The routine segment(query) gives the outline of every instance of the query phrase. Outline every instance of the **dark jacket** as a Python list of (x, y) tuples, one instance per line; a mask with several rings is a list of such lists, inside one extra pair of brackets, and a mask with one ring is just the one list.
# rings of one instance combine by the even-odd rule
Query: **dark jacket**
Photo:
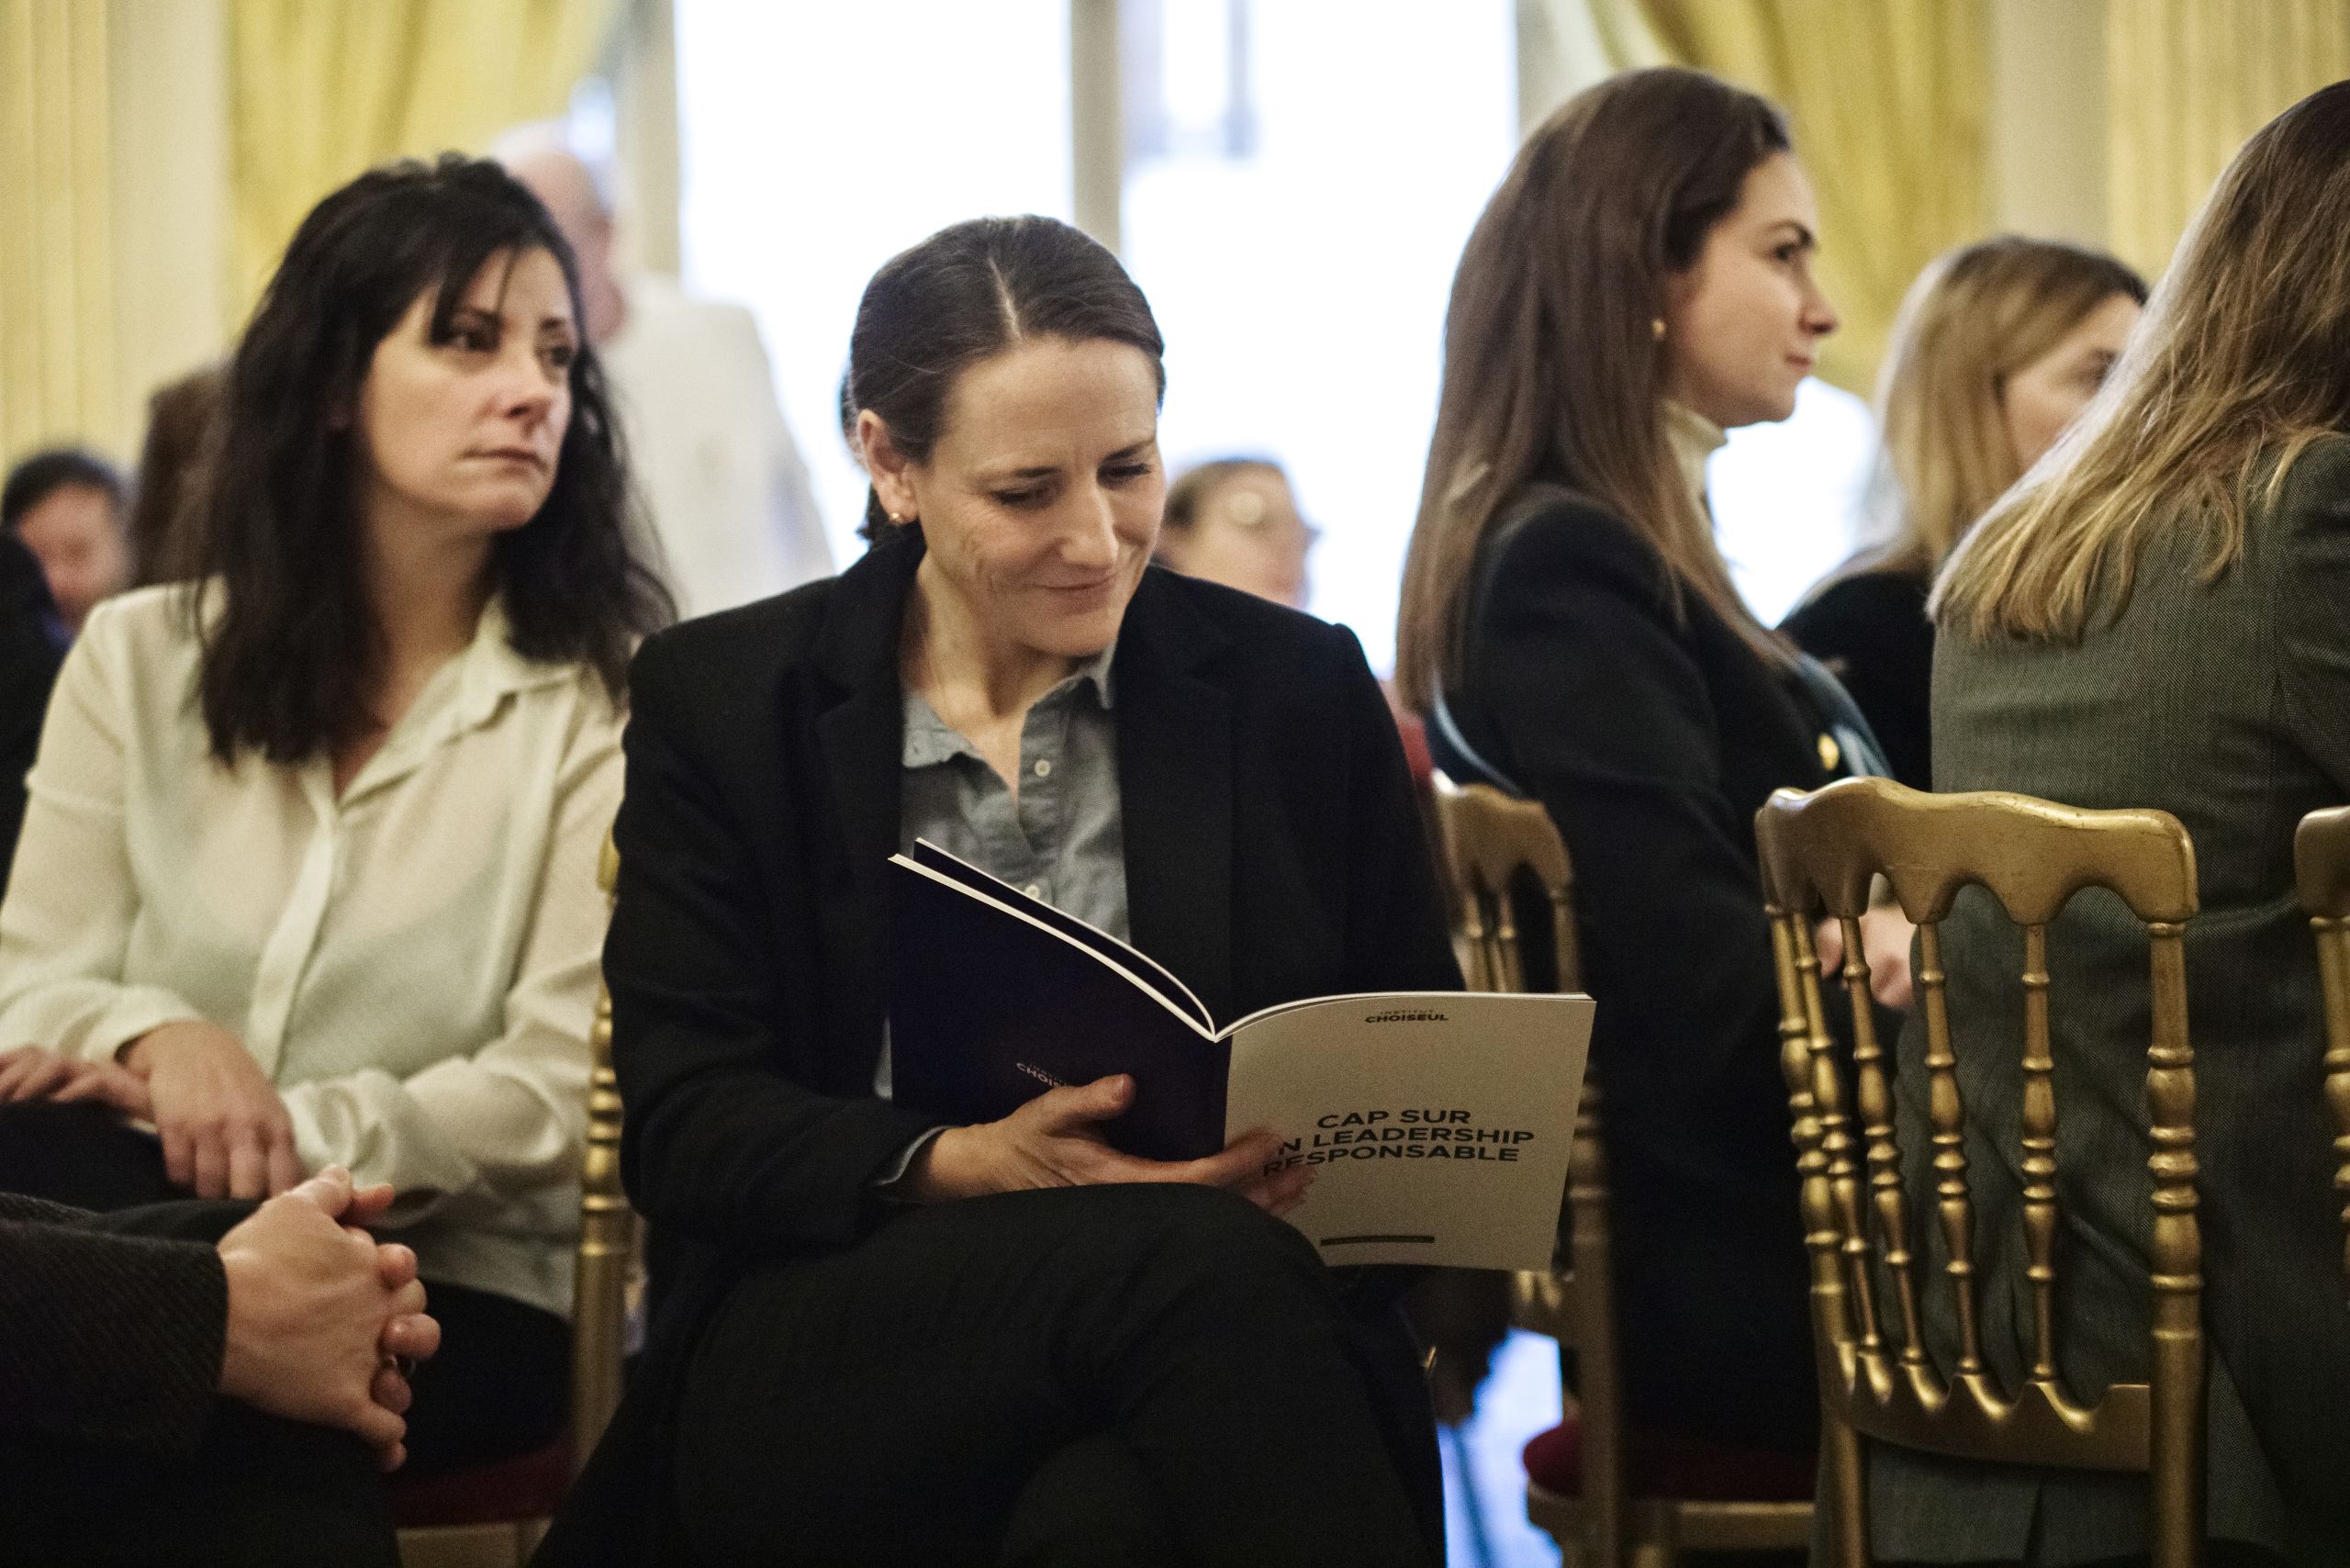
[(1930, 582), (1923, 574), (1888, 569), (1854, 571), (1829, 582), (1782, 622), (1782, 631), (1836, 676), (1866, 718), (1896, 779), (1917, 790), (1933, 788), (1929, 714), (1935, 630), (1925, 613)]
[[(1628, 1401), (1635, 1422), (1695, 1435), (1800, 1450), (1817, 1438), (1805, 1262), (1785, 1089), (1779, 1069), (1778, 1011), (1751, 822), (1773, 790), (1827, 782), (1821, 724), (1792, 686), (1692, 594), (1673, 608), (1662, 560), (1620, 520), (1586, 498), (1554, 489), (1522, 500), (1483, 544), (1473, 572), (1464, 666), (1445, 701), (1469, 745), (1548, 809), (1572, 858), (1587, 989), (1598, 1002), (1591, 1056), (1603, 1088)], [(1438, 766), (1475, 778), (1477, 770), (1431, 725)]]
[[(1946, 627), (1938, 649), (1933, 690), (1937, 785), (1945, 790), (2011, 790), (2083, 808), (2158, 808), (2178, 816), (2193, 838), (2201, 906), (2184, 936), (2197, 1093), (2195, 1131), (2210, 1383), (2210, 1524), (2214, 1535), (2280, 1546), (2296, 1537), (2302, 1562), (2350, 1563), (2350, 1327), (2323, 1085), (2321, 990), (2310, 930), (2294, 893), (2293, 839), (2303, 813), (2350, 801), (2350, 442), (2333, 438), (2307, 451), (2272, 507), (2255, 487), (2244, 555), (2214, 582), (2201, 580), (2202, 530), (2170, 518), (2135, 572), (2127, 605), (2073, 642), (1975, 641)], [(2151, 1177), (2144, 1085), (2151, 1002), (2145, 935), (2114, 897), (2094, 891), (2071, 902), (2047, 937), (2058, 1148), (2060, 1370), (2078, 1398), (2147, 1375)], [(1964, 896), (1943, 927), (1942, 958), (1969, 1142), (1985, 1359), (2009, 1386), (2029, 1361), (2031, 1310), (2020, 1233), (2020, 938), (1987, 898)], [(1880, 1556), (2073, 1562), (2143, 1551), (2147, 1505), (2142, 1478), (1975, 1467), (1886, 1450), (1870, 1456), (1872, 1520)], [(1912, 1192), (1930, 1192), (1921, 1088), (1922, 1037), (1902, 1040), (1897, 1099)], [(1954, 1354), (1954, 1315), (1946, 1290), (1927, 1293), (1929, 1338), (1944, 1358)]]
[[(666, 1499), (668, 1406), (700, 1319), (744, 1267), (848, 1247), (886, 1218), (873, 1182), (929, 1122), (870, 1092), (888, 1002), (886, 865), (899, 834), (902, 700), (897, 660), (903, 604), (922, 547), (918, 538), (884, 543), (838, 578), (676, 628), (647, 642), (633, 667), (625, 799), (615, 828), (621, 874), (604, 966), (612, 994), (616, 1066), (626, 1107), (622, 1168), (634, 1202), (673, 1252), (652, 1344), (615, 1426), (542, 1561), (631, 1561), (658, 1546)], [(1132, 942), (1176, 972), (1220, 1021), (1287, 999), (1348, 991), (1458, 988), (1460, 982), (1394, 723), (1350, 633), (1239, 593), (1150, 568), (1130, 603), (1112, 667)]]
[(0, 892), (5, 890), (26, 806), (25, 778), (35, 758), (49, 697), (62, 663), (53, 607), (39, 561), (13, 534), (0, 532)]
[(192, 1450), (203, 1433), (218, 1383), (228, 1309), (227, 1278), (216, 1249), (199, 1243), (111, 1232), (100, 1217), (15, 1194), (0, 1193), (0, 1439), (57, 1439), (160, 1452)]

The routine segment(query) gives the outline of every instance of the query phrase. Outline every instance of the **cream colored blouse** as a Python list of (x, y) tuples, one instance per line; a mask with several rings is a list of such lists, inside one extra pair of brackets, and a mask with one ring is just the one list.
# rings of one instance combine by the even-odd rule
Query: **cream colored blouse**
[(468, 648), (439, 671), (339, 800), (325, 759), (289, 768), (248, 756), (228, 768), (214, 761), (192, 695), (198, 649), (180, 613), (182, 588), (141, 589), (97, 608), (68, 657), (47, 718), (0, 924), (0, 1048), (28, 1042), (98, 1058), (163, 1023), (203, 1018), (238, 1034), (285, 1097), (306, 1168), (345, 1163), (362, 1183), (389, 1182), (403, 1194), (387, 1225), (416, 1249), (426, 1278), (492, 1291), (567, 1316), (593, 1003), (606, 913), (594, 868), (621, 790), (621, 720), (591, 671), (527, 660), (509, 647), (504, 613), (493, 601)]

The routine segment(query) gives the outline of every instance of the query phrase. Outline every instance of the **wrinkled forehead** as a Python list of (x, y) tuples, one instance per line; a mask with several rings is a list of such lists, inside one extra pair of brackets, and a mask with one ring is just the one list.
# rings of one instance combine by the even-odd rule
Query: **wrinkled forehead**
[(1148, 356), (1131, 345), (1108, 342), (1073, 343), (1058, 339), (1030, 340), (970, 365), (957, 377), (946, 400), (939, 454), (963, 465), (1016, 469), (1058, 467), (1094, 461), (1107, 454), (1155, 442), (1158, 419), (1157, 371)]

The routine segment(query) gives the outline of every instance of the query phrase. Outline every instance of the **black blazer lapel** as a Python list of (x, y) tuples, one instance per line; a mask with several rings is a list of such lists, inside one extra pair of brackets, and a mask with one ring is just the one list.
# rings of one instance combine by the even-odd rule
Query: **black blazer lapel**
[(1163, 587), (1160, 568), (1147, 570), (1122, 624), (1113, 676), (1129, 919), (1134, 945), (1170, 969), (1197, 993), (1220, 1026), (1230, 1023), (1236, 991), (1231, 935), (1233, 923), (1234, 748), (1232, 703), (1226, 691), (1199, 669), (1229, 639)]
[(846, 1021), (864, 1047), (855, 1082), (832, 1086), (845, 1092), (868, 1085), (878, 1053), (887, 992), (888, 857), (897, 851), (901, 810), (902, 700), (897, 653), (904, 600), (923, 550), (919, 535), (880, 544), (843, 575), (819, 633), (814, 660), (832, 700), (816, 718), (817, 746), (846, 863), (830, 869), (823, 924), (833, 958), (856, 979), (842, 991), (861, 999), (860, 1016)]

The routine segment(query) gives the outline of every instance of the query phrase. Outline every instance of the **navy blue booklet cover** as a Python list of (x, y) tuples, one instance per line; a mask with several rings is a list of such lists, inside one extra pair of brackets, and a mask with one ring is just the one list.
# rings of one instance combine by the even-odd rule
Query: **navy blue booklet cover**
[(923, 841), (912, 857), (892, 857), (891, 1082), (896, 1102), (962, 1126), (1000, 1119), (1045, 1089), (1128, 1072), (1136, 1081), (1131, 1110), (1103, 1129), (1112, 1145), (1138, 1157), (1165, 1160), (1201, 1158), (1224, 1147), (1229, 1046), (1181, 980), (1136, 950)]

